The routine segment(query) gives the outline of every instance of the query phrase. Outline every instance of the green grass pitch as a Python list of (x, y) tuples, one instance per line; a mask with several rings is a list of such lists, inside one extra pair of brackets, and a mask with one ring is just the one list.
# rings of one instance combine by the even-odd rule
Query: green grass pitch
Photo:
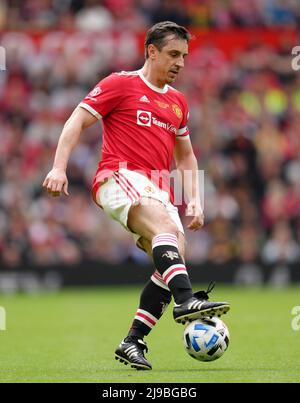
[(232, 305), (231, 311), (222, 318), (229, 327), (231, 338), (229, 347), (223, 357), (213, 362), (202, 363), (192, 359), (184, 350), (182, 342), (183, 326), (176, 324), (172, 318), (172, 310), (170, 306), (164, 316), (146, 339), (149, 347), (148, 357), (153, 366), (153, 371), (136, 371), (114, 360), (114, 349), (127, 332), (136, 309), (141, 287), (111, 287), (87, 289), (72, 289), (54, 293), (30, 295), (23, 294), (13, 295), (0, 295), (0, 305), (6, 309), (6, 330), (0, 332), (0, 382), (103, 382), (132, 383), (145, 382), (150, 383), (167, 382), (185, 383), (218, 382), (300, 382), (300, 331), (293, 330), (292, 325), (293, 316), (291, 312), (294, 306), (300, 306), (300, 287), (292, 287), (276, 290), (268, 288), (246, 289), (218, 285), (210, 298), (217, 300), (228, 300)]

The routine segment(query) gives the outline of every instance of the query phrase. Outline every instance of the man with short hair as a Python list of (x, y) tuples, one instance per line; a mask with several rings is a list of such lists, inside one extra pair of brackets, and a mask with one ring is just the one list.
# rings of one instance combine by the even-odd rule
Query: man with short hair
[[(173, 296), (174, 300), (173, 317), (178, 324), (208, 316), (219, 316), (226, 313), (231, 307), (225, 302), (209, 302), (207, 293), (201, 291), (194, 295), (184, 261), (184, 231), (177, 209), (174, 205), (169, 176), (171, 162), (174, 156), (178, 172), (185, 178), (183, 185), (188, 199), (188, 212), (193, 218), (188, 226), (190, 230), (197, 231), (202, 227), (204, 218), (200, 202), (197, 161), (193, 152), (187, 125), (188, 117), (188, 107), (183, 94), (171, 87), (184, 65), (184, 60), (188, 53), (189, 33), (186, 29), (172, 22), (166, 21), (154, 25), (147, 32), (145, 43), (145, 64), (139, 71), (114, 73), (100, 81), (78, 106), (66, 123), (59, 140), (53, 167), (43, 183), (44, 188), (53, 196), (58, 196), (63, 192), (68, 195), (67, 165), (71, 152), (78, 142), (83, 130), (102, 118), (103, 134), (102, 158), (93, 183), (93, 197), (95, 202), (111, 217), (132, 233), (137, 245), (152, 257), (155, 267), (155, 271), (141, 293), (140, 303), (127, 337), (120, 343), (115, 353), (116, 358), (136, 369), (152, 369), (151, 365), (144, 355), (147, 346), (143, 339), (158, 321)], [(190, 175), (182, 175), (189, 170)]]

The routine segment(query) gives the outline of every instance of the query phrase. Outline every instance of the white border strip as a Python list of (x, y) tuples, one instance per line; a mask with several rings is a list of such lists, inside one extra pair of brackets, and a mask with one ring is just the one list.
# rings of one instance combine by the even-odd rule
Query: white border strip
[(151, 281), (157, 285), (158, 286), (168, 291), (170, 291), (167, 285), (161, 281), (156, 277), (153, 274), (151, 277)]
[(77, 106), (84, 108), (82, 109), (86, 109), (88, 111), (99, 120), (102, 119), (102, 116), (93, 108), (89, 105), (83, 102), (82, 102)]

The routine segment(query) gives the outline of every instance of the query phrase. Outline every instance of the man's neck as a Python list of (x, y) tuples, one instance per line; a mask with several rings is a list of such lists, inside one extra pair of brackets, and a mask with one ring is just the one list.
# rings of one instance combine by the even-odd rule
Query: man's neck
[(141, 70), (143, 75), (146, 80), (156, 87), (162, 89), (165, 87), (166, 83), (167, 82), (163, 81), (159, 80), (159, 79), (151, 67), (148, 61), (147, 60)]

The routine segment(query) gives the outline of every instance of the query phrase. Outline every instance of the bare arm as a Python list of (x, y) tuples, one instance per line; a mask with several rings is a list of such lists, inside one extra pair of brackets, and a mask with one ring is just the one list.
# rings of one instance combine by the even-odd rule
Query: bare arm
[(91, 113), (80, 107), (77, 107), (65, 124), (59, 139), (52, 170), (48, 174), (43, 182), (43, 186), (51, 196), (60, 196), (62, 192), (68, 196), (68, 181), (66, 173), (67, 165), (72, 151), (79, 142), (82, 131), (97, 122), (97, 119)]
[(194, 154), (190, 140), (177, 140), (176, 142), (174, 156), (177, 168), (181, 175), (183, 182), (184, 192), (188, 199), (188, 206), (187, 210), (188, 215), (193, 216), (192, 220), (188, 226), (189, 229), (194, 230), (198, 230), (203, 226), (204, 222), (204, 217), (200, 199), (200, 194), (198, 172), (198, 166), (196, 158)]

